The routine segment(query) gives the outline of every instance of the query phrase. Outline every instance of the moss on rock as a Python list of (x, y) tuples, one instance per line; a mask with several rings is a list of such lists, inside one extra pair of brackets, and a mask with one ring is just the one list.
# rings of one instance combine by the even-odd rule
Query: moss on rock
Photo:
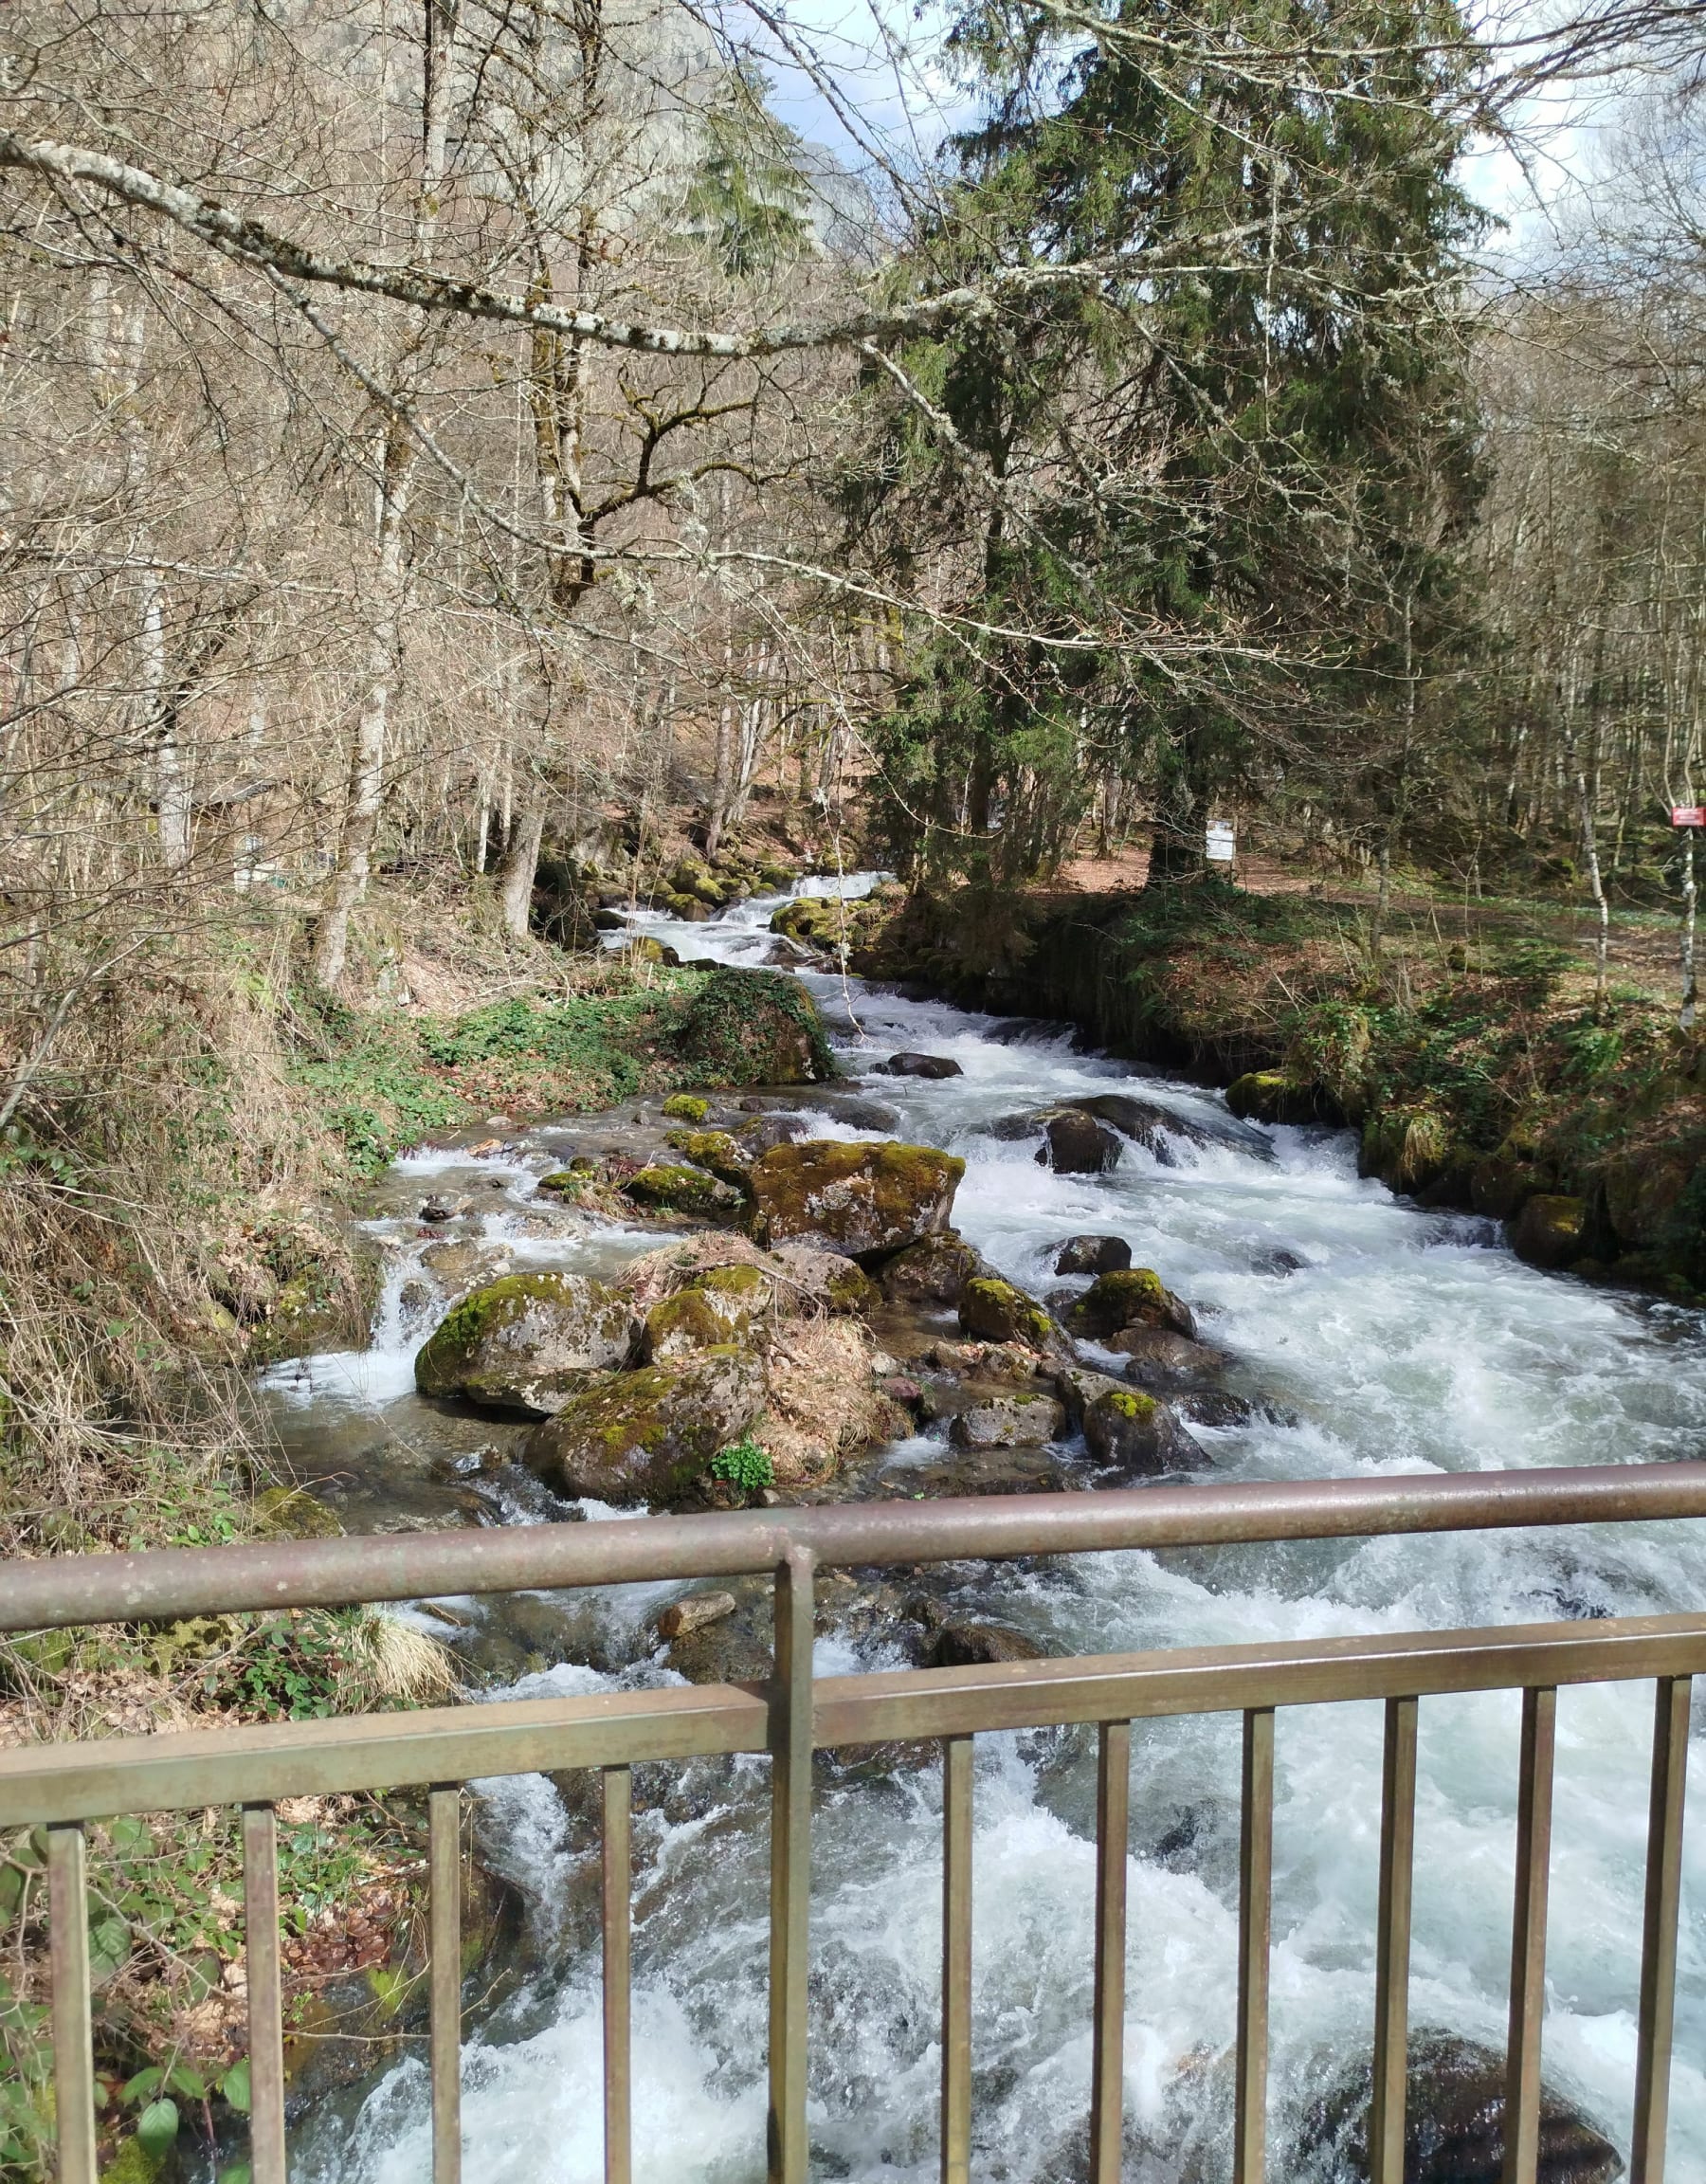
[(749, 1173), (753, 1156), (743, 1148), (730, 1132), (683, 1129), (669, 1133), (666, 1142), (686, 1159), (741, 1192), (744, 1199), (750, 1190)]
[(528, 1437), (521, 1448), (522, 1461), (561, 1496), (664, 1506), (706, 1497), (706, 1469), (718, 1449), (749, 1433), (757, 1421), (765, 1400), (765, 1375), (759, 1359), (740, 1347), (726, 1343), (700, 1350), (686, 1363), (646, 1366), (616, 1376), (576, 1397)]
[(426, 1395), (465, 1399), (486, 1408), (531, 1416), (548, 1416), (594, 1377), (623, 1365), (632, 1346), (635, 1318), (626, 1301), (588, 1277), (554, 1272), (511, 1275), (477, 1289), (456, 1305), (415, 1357), (416, 1386)]
[(1055, 1324), (1044, 1307), (1018, 1287), (996, 1276), (978, 1276), (965, 1283), (958, 1303), (960, 1328), (974, 1339), (996, 1342), (1018, 1342), (1032, 1348), (1046, 1348), (1056, 1339)]
[(894, 1252), (947, 1227), (965, 1162), (935, 1148), (895, 1142), (853, 1143), (836, 1140), (808, 1140), (772, 1148), (753, 1164), (753, 1231), (759, 1242), (771, 1246), (792, 1237), (819, 1238), (831, 1247), (860, 1260)]
[(1085, 1295), (1067, 1310), (1066, 1322), (1073, 1332), (1102, 1341), (1134, 1325), (1170, 1329), (1176, 1334), (1195, 1338), (1195, 1320), (1188, 1305), (1167, 1289), (1153, 1269), (1127, 1268), (1099, 1275)]
[(689, 1006), (678, 1041), (681, 1055), (703, 1083), (730, 1085), (780, 1084), (828, 1082), (836, 1072), (817, 1007), (801, 982), (779, 973), (723, 967), (708, 974)]
[(1091, 1454), (1100, 1463), (1127, 1475), (1149, 1476), (1202, 1464), (1206, 1455), (1165, 1403), (1139, 1391), (1116, 1386), (1103, 1389), (1084, 1409), (1081, 1427)]
[(665, 1118), (692, 1124), (702, 1124), (709, 1111), (709, 1101), (697, 1095), (681, 1093), (673, 1095), (662, 1102), (662, 1113)]
[(1225, 1091), (1226, 1105), (1238, 1119), (1270, 1124), (1310, 1122), (1318, 1119), (1316, 1088), (1313, 1083), (1300, 1082), (1280, 1071), (1251, 1071), (1235, 1079)]
[(741, 1192), (698, 1167), (652, 1162), (621, 1184), (622, 1194), (637, 1206), (653, 1210), (689, 1214), (712, 1220), (735, 1217), (744, 1204)]
[(747, 1338), (756, 1319), (769, 1310), (774, 1300), (774, 1289), (760, 1268), (739, 1265), (711, 1269), (653, 1307), (646, 1317), (643, 1344), (646, 1363), (656, 1364)]
[(1507, 1230), (1514, 1249), (1530, 1264), (1552, 1268), (1566, 1266), (1582, 1257), (1587, 1248), (1588, 1209), (1582, 1198), (1555, 1193), (1535, 1193), (1528, 1198)]

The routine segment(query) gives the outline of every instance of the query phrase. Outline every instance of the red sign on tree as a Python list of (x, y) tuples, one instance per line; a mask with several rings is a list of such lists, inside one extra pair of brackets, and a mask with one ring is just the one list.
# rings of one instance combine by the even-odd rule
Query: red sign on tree
[(1706, 827), (1706, 807), (1697, 806), (1678, 806), (1671, 808), (1670, 821), (1673, 828), (1697, 828)]

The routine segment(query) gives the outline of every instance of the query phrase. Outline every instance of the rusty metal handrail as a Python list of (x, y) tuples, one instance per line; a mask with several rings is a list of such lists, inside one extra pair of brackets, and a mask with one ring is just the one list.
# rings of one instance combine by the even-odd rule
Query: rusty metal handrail
[(176, 1620), (199, 1614), (771, 1573), (797, 1548), (823, 1568), (968, 1559), (1697, 1517), (1706, 1515), (1706, 1462), (1372, 1478), (1174, 1486), (929, 1501), (881, 1501), (584, 1523), (580, 1522), (12, 1560), (0, 1571), (0, 1632), (134, 1620)]
[(1675, 1984), (1684, 1783), (1692, 1678), (1706, 1673), (1706, 1616), (1672, 1616), (1207, 1648), (813, 1680), (810, 1662), (817, 1568), (1706, 1516), (1706, 1463), (791, 1508), (788, 1510), (10, 1563), (0, 1579), (0, 1630), (282, 1607), (773, 1572), (776, 1670), (768, 1684), (695, 1686), (0, 1752), (0, 1826), (47, 1826), (61, 2184), (96, 2184), (83, 1821), (121, 1812), (243, 1804), (254, 2184), (285, 2184), (284, 2089), (274, 1804), (288, 1793), (428, 1784), (433, 2184), (460, 2184), (460, 1829), (462, 1787), (471, 1776), (579, 1767), (602, 1770), (606, 2184), (631, 2184), (629, 2011), (632, 1765), (697, 1755), (766, 1752), (771, 1756), (769, 2170), (774, 2184), (807, 2184), (807, 1968), (812, 1750), (905, 1738), (940, 1740), (944, 1760), (942, 2184), (971, 2184), (972, 1736), (981, 1731), (1076, 1722), (1098, 1731), (1096, 1945), (1090, 2146), (1092, 2184), (1118, 2184), (1123, 2129), (1125, 1872), (1132, 1722), (1163, 1715), (1238, 1711), (1243, 1720), (1233, 2179), (1264, 2184), (1275, 1713), (1281, 1705), (1384, 1699), (1386, 1712), (1370, 2184), (1402, 2184), (1418, 1706), (1429, 1694), (1511, 1688), (1524, 1697), (1503, 2184), (1535, 2184), (1556, 1690), (1572, 1683), (1650, 1679), (1656, 1695), (1631, 2184), (1662, 2184)]

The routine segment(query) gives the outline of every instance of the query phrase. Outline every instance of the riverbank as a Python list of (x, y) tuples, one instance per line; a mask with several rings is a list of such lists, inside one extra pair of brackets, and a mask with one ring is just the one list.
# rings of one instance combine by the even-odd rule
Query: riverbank
[(1706, 1281), (1706, 1046), (1644, 989), (1615, 981), (1596, 1006), (1592, 971), (1574, 949), (1520, 926), (1483, 921), (1471, 940), (1445, 939), (1437, 921), (1411, 918), (1376, 951), (1366, 910), (1295, 894), (1271, 897), (1210, 883), (1134, 894), (1035, 896), (999, 909), (963, 895), (943, 905), (911, 897), (852, 946), (851, 964), (868, 975), (924, 984), (967, 1005), (1067, 1020), (1108, 1049), (1226, 1086), (1235, 1112), (1262, 1120), (1344, 1123), (1361, 1131), (1362, 1170), (1427, 1205), (1470, 1210), (1507, 1222), (1513, 1246), (1533, 1263), (1693, 1300)]

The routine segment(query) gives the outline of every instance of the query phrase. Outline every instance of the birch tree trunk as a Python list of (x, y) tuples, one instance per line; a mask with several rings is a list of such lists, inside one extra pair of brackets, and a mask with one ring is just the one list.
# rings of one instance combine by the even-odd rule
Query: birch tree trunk
[[(385, 790), (390, 712), (398, 666), (408, 583), (407, 527), (417, 460), (414, 439), (392, 415), (385, 428), (373, 621), (367, 656), (367, 680), (353, 743), (344, 820), (331, 892), (316, 931), (312, 961), (314, 981), (328, 992), (337, 988), (346, 968), (351, 916), (365, 898)], [(412, 217), (411, 258), (423, 267), (429, 265), (436, 243), (446, 153), (450, 63), (459, 0), (425, 0), (426, 51), (421, 166)]]

